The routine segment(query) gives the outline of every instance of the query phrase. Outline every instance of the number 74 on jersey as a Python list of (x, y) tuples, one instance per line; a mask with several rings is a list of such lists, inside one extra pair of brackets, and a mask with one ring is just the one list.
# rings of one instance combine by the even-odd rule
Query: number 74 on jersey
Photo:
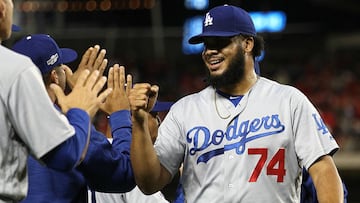
[(249, 179), (249, 182), (256, 182), (263, 168), (266, 167), (266, 175), (272, 175), (277, 176), (277, 182), (283, 182), (284, 180), (284, 176), (286, 175), (285, 162), (285, 149), (281, 148), (275, 153), (273, 157), (271, 157), (267, 165), (265, 166), (267, 160), (268, 154), (268, 149), (266, 148), (249, 148), (248, 150), (248, 154), (251, 155), (260, 155), (259, 159)]

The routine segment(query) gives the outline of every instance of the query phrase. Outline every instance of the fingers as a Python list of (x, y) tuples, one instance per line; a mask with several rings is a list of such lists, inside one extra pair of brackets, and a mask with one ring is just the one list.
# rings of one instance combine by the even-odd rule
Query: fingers
[(101, 110), (109, 114), (110, 114), (116, 111), (123, 110), (130, 110), (130, 106), (128, 98), (128, 96), (125, 91), (125, 70), (124, 66), (119, 66), (119, 64), (114, 64), (110, 69), (108, 73), (108, 88), (112, 88), (112, 91), (101, 106)]
[[(87, 63), (86, 63), (88, 67), (89, 67), (93, 66), (97, 58), (100, 48), (100, 46), (99, 45), (95, 45), (92, 50), (88, 59)], [(98, 55), (101, 56), (101, 54)]]
[(159, 90), (159, 86), (155, 85), (152, 85), (150, 89), (151, 90), (151, 94), (153, 95), (157, 94), (155, 95), (157, 96)]
[(115, 64), (113, 68), (114, 68), (114, 82), (113, 86), (114, 84), (113, 88), (121, 91), (121, 87), (119, 86), (120, 84), (119, 80), (120, 78), (120, 72), (119, 74), (120, 69), (118, 64)]
[[(121, 89), (120, 87), (124, 87), (125, 80), (123, 76), (122, 78), (121, 76), (125, 70), (124, 71), (124, 67), (120, 68), (118, 64), (114, 64), (110, 69), (108, 75), (108, 87), (110, 87), (114, 89)], [(122, 86), (121, 85), (122, 83)]]
[(94, 48), (95, 47), (89, 47), (83, 55), (80, 63), (78, 67), (78, 69), (85, 68), (86, 68), (86, 66), (89, 60), (90, 56), (90, 55), (92, 52)]
[(66, 78), (70, 78), (73, 74), (73, 73), (70, 67), (66, 66), (64, 66), (64, 70), (65, 72)]
[(123, 93), (125, 89), (125, 70), (124, 66), (120, 66), (118, 69), (117, 74), (118, 81), (117, 79), (115, 82), (116, 87), (119, 87), (121, 92)]
[(124, 91), (124, 87), (128, 88), (127, 86), (128, 82), (130, 84), (132, 83), (132, 79), (131, 77), (127, 78), (131, 80), (130, 81), (126, 81), (125, 76), (125, 67), (123, 66), (119, 66), (119, 64), (114, 64), (113, 67), (110, 68), (108, 75), (108, 87), (112, 87), (114, 89), (119, 89), (120, 91)]
[(67, 67), (69, 66), (64, 66), (64, 70), (66, 78), (66, 82), (67, 84), (70, 88), (71, 90), (73, 87), (75, 82), (73, 78), (74, 75), (71, 69), (72, 68)]
[(86, 69), (84, 70), (80, 73), (80, 75), (75, 84), (74, 88), (81, 86), (83, 86), (88, 78), (88, 76), (90, 73), (90, 71)]
[(89, 69), (90, 71), (99, 70), (100, 74), (101, 76), (105, 70), (109, 60), (105, 59), (106, 51), (107, 50), (103, 49), (102, 48), (100, 52), (100, 46), (98, 45), (93, 46), (95, 47), (89, 47), (86, 52), (85, 52), (79, 65), (78, 70)]
[(137, 85), (136, 83), (130, 91), (129, 98), (129, 100), (131, 105), (131, 109), (134, 110), (144, 109), (146, 110), (148, 106), (149, 92), (150, 94), (151, 85), (147, 83), (137, 83)]
[(108, 74), (108, 82), (107, 86), (110, 88), (114, 88), (114, 67), (110, 67)]
[[(104, 76), (102, 77), (97, 81), (96, 80), (96, 84), (94, 85), (92, 90), (96, 92), (98, 94), (103, 88), (107, 80), (108, 79)], [(89, 85), (91, 85), (90, 83)]]
[(101, 92), (101, 93), (98, 97), (98, 98), (101, 102), (101, 104), (104, 100), (105, 102), (105, 100), (108, 96), (109, 95), (110, 95), (113, 90), (112, 88), (107, 88), (105, 91)]
[(57, 85), (54, 83), (53, 82), (50, 86), (50, 87), (53, 91), (55, 95), (58, 100), (61, 100), (65, 95), (61, 87)]
[(129, 99), (131, 106), (132, 111), (137, 111), (142, 109), (148, 112), (150, 112), (154, 105), (155, 105), (158, 95), (159, 87), (156, 85), (151, 85), (147, 83), (138, 83), (133, 86), (134, 87), (130, 90)]
[[(107, 65), (107, 61), (104, 57), (106, 53), (106, 51), (105, 50), (100, 53), (98, 59), (97, 58), (98, 53), (100, 49), (100, 45), (96, 45), (93, 47), (89, 47), (83, 55), (80, 63), (76, 71), (72, 74), (69, 73), (71, 72), (67, 72), (67, 82), (70, 88), (72, 89), (77, 80), (78, 79), (81, 72), (86, 69), (89, 69), (90, 71), (99, 70), (101, 75), (102, 75)], [(97, 64), (98, 64), (95, 68), (94, 66), (95, 60), (98, 60)]]
[(98, 69), (99, 71), (99, 75), (103, 75), (104, 72), (107, 66), (108, 62), (108, 60), (107, 59), (103, 59), (101, 64)]
[(129, 96), (131, 88), (132, 88), (132, 75), (128, 74), (127, 76), (126, 83), (126, 95)]
[(98, 93), (101, 91), (105, 84), (107, 80), (108, 79), (104, 76), (102, 76), (99, 80), (99, 71), (96, 70), (92, 72), (90, 76), (88, 76), (89, 74), (89, 70), (84, 70), (81, 74), (75, 87), (79, 87), (77, 86), (83, 85), (86, 89), (94, 91), (97, 93)]
[(62, 88), (56, 84), (54, 83), (53, 82), (50, 86), (50, 87), (54, 93), (55, 96), (57, 101), (61, 108), (64, 113), (66, 113), (68, 110), (69, 109), (68, 106), (64, 105), (63, 102), (64, 98), (66, 97), (64, 93)]
[(150, 90), (148, 103), (147, 110), (149, 112), (151, 111), (155, 104), (157, 100), (159, 88), (157, 85), (152, 85), (154, 86), (151, 86)]
[[(91, 54), (90, 59), (88, 65), (89, 69), (94, 70), (99, 70), (100, 73), (104, 71), (107, 65), (107, 59), (105, 59), (106, 51), (105, 49), (102, 49), (98, 55), (98, 53), (100, 48), (97, 44), (97, 49), (94, 49), (93, 53)], [(94, 53), (94, 57), (93, 55)], [(95, 58), (92, 58), (93, 57)]]
[[(89, 76), (87, 80), (84, 84), (85, 87), (89, 90), (93, 89), (94, 87), (97, 83), (98, 80), (100, 82), (101, 79), (103, 79), (102, 77), (100, 80), (99, 77), (99, 71), (95, 70), (97, 71), (93, 71), (90, 76)], [(105, 81), (106, 83), (106, 80)]]

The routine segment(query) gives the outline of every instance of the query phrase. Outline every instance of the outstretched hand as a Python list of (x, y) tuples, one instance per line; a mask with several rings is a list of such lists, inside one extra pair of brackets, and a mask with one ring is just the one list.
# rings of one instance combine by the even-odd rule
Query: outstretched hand
[(99, 71), (94, 71), (90, 74), (90, 70), (83, 70), (80, 74), (75, 84), (73, 89), (69, 95), (65, 95), (63, 91), (59, 86), (55, 84), (51, 84), (50, 86), (54, 92), (57, 99), (58, 103), (61, 108), (63, 113), (66, 114), (70, 108), (78, 108), (82, 109), (88, 113), (90, 117), (93, 117), (104, 101), (108, 95), (112, 92), (112, 88), (108, 88), (100, 93), (106, 82), (106, 77), (101, 77), (99, 80)]
[(149, 114), (147, 113), (151, 111), (155, 104), (158, 96), (159, 87), (156, 85), (151, 85), (147, 83), (139, 83), (134, 85), (132, 89), (130, 91), (129, 98), (130, 106), (132, 113), (132, 114), (135, 119), (143, 120)]
[(116, 111), (123, 110), (130, 110), (130, 106), (129, 102), (128, 97), (132, 84), (132, 77), (131, 75), (127, 75), (126, 81), (125, 78), (125, 70), (124, 66), (119, 66), (119, 64), (115, 64), (114, 66), (110, 68), (108, 75), (108, 83), (107, 87), (112, 89), (113, 90), (102, 105), (101, 105), (100, 109), (110, 115), (112, 113)]
[(74, 85), (82, 72), (86, 69), (87, 69), (91, 72), (97, 70), (99, 71), (99, 75), (103, 75), (103, 73), (107, 65), (108, 61), (109, 60), (105, 59), (106, 52), (105, 48), (100, 51), (100, 46), (98, 45), (93, 46), (95, 47), (89, 47), (85, 53), (83, 55), (80, 63), (77, 69), (74, 73), (72, 71), (70, 67), (65, 68), (66, 77), (67, 79), (67, 83), (71, 89), (75, 86)]

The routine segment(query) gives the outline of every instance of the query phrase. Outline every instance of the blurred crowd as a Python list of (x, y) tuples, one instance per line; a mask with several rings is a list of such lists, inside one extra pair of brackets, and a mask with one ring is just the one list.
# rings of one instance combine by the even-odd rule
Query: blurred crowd
[(343, 151), (356, 151), (360, 149), (360, 72), (360, 64), (354, 52), (342, 52), (344, 53), (329, 54), (321, 56), (314, 56), (296, 63), (294, 59), (290, 64), (280, 67), (279, 71), (275, 71), (272, 77), (276, 80), (292, 85), (300, 89), (314, 104), (319, 110), (326, 125), (331, 131), (341, 147)]

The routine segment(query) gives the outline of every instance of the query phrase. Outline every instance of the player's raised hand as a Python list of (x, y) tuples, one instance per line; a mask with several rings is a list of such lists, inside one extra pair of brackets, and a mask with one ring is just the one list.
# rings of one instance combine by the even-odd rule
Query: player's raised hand
[(154, 106), (157, 99), (159, 88), (157, 85), (151, 85), (147, 83), (136, 83), (130, 91), (129, 98), (130, 106), (133, 116), (137, 119), (144, 119)]
[(75, 84), (73, 89), (69, 95), (65, 95), (62, 89), (58, 85), (54, 84), (50, 86), (54, 92), (58, 103), (62, 110), (62, 112), (66, 114), (69, 109), (74, 108), (78, 108), (82, 109), (88, 113), (90, 117), (93, 117), (99, 108), (101, 104), (105, 101), (106, 97), (112, 92), (112, 88), (108, 88), (100, 93), (103, 87), (106, 82), (106, 77), (101, 77), (99, 80), (99, 71), (94, 71), (90, 74), (90, 70), (85, 70), (81, 72)]
[(100, 46), (98, 45), (93, 46), (95, 47), (89, 47), (83, 55), (80, 63), (76, 71), (75, 70), (74, 74), (70, 68), (65, 68), (66, 78), (67, 76), (67, 82), (70, 88), (72, 89), (81, 72), (87, 69), (91, 72), (97, 70), (99, 71), (99, 75), (102, 75), (107, 65), (108, 61), (109, 60), (105, 59), (106, 51), (105, 49), (100, 50)]
[(119, 64), (114, 64), (114, 66), (110, 68), (108, 75), (108, 79), (107, 86), (108, 88), (112, 88), (113, 91), (110, 94), (100, 108), (105, 112), (108, 114), (110, 114), (116, 111), (123, 110), (130, 110), (130, 106), (128, 98), (129, 92), (131, 88), (132, 84), (132, 76), (128, 74), (126, 80), (125, 77), (125, 70), (124, 66), (119, 66)]

